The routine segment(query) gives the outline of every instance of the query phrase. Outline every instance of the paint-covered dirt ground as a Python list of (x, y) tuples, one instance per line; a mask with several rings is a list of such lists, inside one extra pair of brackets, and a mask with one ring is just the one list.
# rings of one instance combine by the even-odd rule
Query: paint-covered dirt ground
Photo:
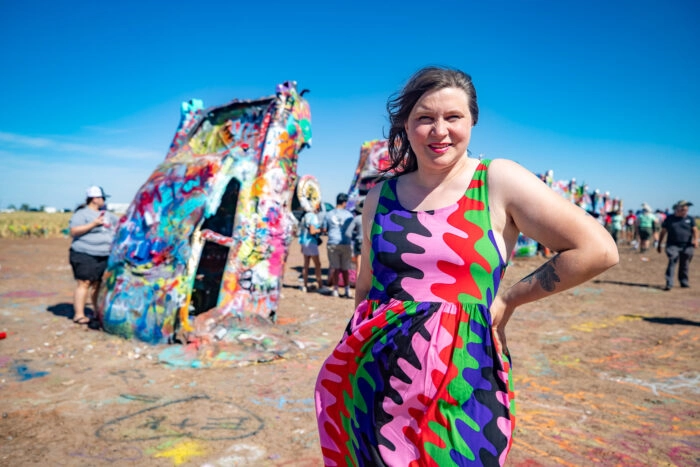
[[(321, 466), (312, 398), (316, 375), (322, 362), (340, 336), (352, 311), (352, 301), (298, 291), (299, 247), (295, 243), (289, 257), (277, 328), (299, 344), (281, 360), (241, 367), (181, 368), (158, 361), (167, 346), (149, 346), (71, 323), (73, 282), (68, 260), (69, 239), (0, 239), (0, 330), (8, 335), (0, 341), (0, 465), (66, 465)], [(509, 324), (509, 345), (513, 359), (518, 418), (508, 466), (687, 466), (700, 464), (700, 259), (691, 264), (691, 288), (662, 292), (665, 255), (652, 251), (642, 255), (621, 245), (621, 264), (591, 282), (520, 309)], [(503, 285), (508, 286), (540, 265), (542, 258), (519, 258), (509, 268)]]

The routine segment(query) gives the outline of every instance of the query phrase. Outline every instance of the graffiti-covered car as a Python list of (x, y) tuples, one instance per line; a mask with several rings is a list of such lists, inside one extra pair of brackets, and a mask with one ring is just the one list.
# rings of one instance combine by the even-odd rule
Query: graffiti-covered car
[(227, 327), (248, 323), (274, 321), (279, 299), (284, 263), (294, 224), (291, 208), (291, 195), (296, 184), (297, 154), (311, 143), (311, 121), (309, 105), (292, 81), (278, 85), (275, 95), (253, 100), (235, 100), (222, 106), (205, 109), (201, 101), (183, 102), (180, 124), (165, 159), (140, 188), (118, 227), (101, 292), (97, 313), (106, 332), (151, 343), (184, 342), (197, 325), (200, 333), (226, 333)]
[(387, 140), (381, 140), (377, 139), (364, 142), (361, 146), (360, 154), (353, 178), (348, 192), (349, 200), (347, 209), (352, 210), (358, 202), (364, 198), (372, 187), (381, 180), (389, 176), (394, 172), (385, 173), (386, 169), (390, 166), (390, 159)]

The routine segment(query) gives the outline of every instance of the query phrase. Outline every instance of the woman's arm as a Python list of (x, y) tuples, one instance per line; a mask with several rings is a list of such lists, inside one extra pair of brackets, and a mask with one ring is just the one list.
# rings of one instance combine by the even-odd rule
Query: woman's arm
[(104, 212), (101, 212), (93, 221), (79, 226), (71, 227), (69, 232), (72, 237), (78, 237), (87, 233), (94, 228), (104, 224)]
[(366, 299), (371, 287), (372, 281), (372, 266), (370, 261), (371, 235), (371, 231), (381, 188), (384, 182), (381, 182), (372, 188), (365, 198), (362, 216), (362, 239), (360, 269), (356, 279), (355, 292), (355, 309), (364, 300)]
[(667, 231), (662, 225), (659, 235), (657, 247), (657, 252), (661, 253), (662, 249), (662, 244), (666, 237)]
[(558, 253), (534, 271), (506, 290), (500, 292), (492, 307), (493, 324), (503, 349), (506, 350), (504, 327), (518, 306), (549, 296), (583, 283), (615, 265), (619, 260), (617, 248), (610, 234), (592, 217), (583, 210), (555, 192), (530, 172), (514, 162), (503, 160), (492, 161), (489, 171), (489, 198), (494, 201), (491, 205), (506, 243), (509, 253), (519, 231)]
[(313, 224), (308, 224), (307, 226), (310, 234), (313, 235), (315, 235), (321, 233), (321, 229), (315, 225)]

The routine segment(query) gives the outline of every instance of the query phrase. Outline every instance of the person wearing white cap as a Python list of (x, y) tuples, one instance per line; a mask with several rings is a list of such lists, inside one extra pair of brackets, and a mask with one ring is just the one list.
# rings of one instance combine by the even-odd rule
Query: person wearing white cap
[(90, 186), (86, 191), (86, 202), (77, 208), (69, 222), (70, 234), (73, 239), (69, 252), (69, 258), (76, 284), (74, 295), (74, 323), (81, 325), (88, 325), (90, 320), (85, 314), (85, 305), (87, 300), (88, 292), (92, 289), (92, 299), (93, 307), (97, 307), (97, 296), (102, 277), (105, 270), (118, 220), (115, 215), (106, 210), (106, 200), (108, 196), (100, 186)]

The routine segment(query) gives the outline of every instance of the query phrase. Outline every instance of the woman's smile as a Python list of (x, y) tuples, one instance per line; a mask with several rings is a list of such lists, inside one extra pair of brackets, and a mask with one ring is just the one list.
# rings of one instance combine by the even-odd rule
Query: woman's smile
[(429, 147), (432, 150), (436, 153), (440, 154), (444, 154), (451, 146), (450, 144), (430, 144)]

